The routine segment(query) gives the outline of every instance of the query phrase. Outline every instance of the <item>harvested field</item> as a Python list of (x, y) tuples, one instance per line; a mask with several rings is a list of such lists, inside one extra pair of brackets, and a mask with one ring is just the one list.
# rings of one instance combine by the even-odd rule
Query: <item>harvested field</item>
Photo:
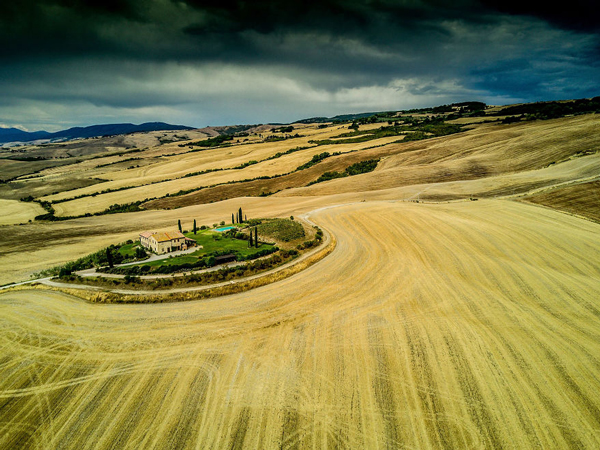
[(551, 189), (524, 198), (525, 201), (546, 206), (560, 210), (589, 218), (600, 223), (600, 181), (590, 182), (564, 186), (555, 189)]
[[(184, 230), (229, 220), (240, 207), (249, 218), (310, 218), (338, 240), (334, 252), (310, 268), (246, 285), (255, 289), (242, 292), (229, 283), (219, 288), (221, 297), (203, 301), (199, 292), (177, 290), (165, 295), (179, 303), (147, 305), (93, 304), (49, 288), (0, 291), (0, 448), (371, 448), (600, 448), (600, 225), (572, 214), (599, 220), (600, 139), (597, 114), (586, 115), (502, 125), (479, 118), (458, 119), (468, 125), (462, 133), (418, 141), (399, 142), (401, 135), (356, 143), (317, 145), (308, 141), (331, 139), (350, 130), (344, 126), (294, 125), (293, 137), (271, 132), (269, 124), (249, 130), (249, 135), (220, 148), (202, 149), (189, 143), (219, 134), (216, 129), (192, 130), (183, 138), (172, 133), (151, 133), (23, 149), (35, 156), (46, 151), (58, 159), (43, 161), (6, 161), (0, 165), (4, 178), (31, 173), (0, 186), (0, 207), (5, 214), (0, 241), (0, 286), (136, 237), (143, 230), (174, 230), (180, 220)], [(165, 197), (142, 205), (150, 210), (59, 221), (26, 222), (44, 211), (36, 204), (15, 201), (27, 197), (67, 201), (54, 204), (57, 216), (98, 212), (116, 203), (126, 203), (216, 184), (220, 185), (183, 195)], [(306, 186), (326, 172), (342, 172), (353, 163), (378, 158), (375, 171)], [(72, 289), (73, 294), (117, 301), (127, 297)], [(290, 229), (276, 239), (291, 238), (290, 247), (311, 237), (312, 228), (303, 239)], [(324, 151), (332, 155), (303, 170), (293, 171)], [(135, 297), (142, 303), (153, 299), (154, 290)], [(360, 125), (360, 131), (378, 128), (381, 124)], [(258, 233), (269, 235), (266, 221)], [(120, 192), (99, 192), (133, 186)]]
[[(124, 170), (112, 170), (113, 167), (105, 169), (101, 175), (106, 181), (101, 187), (84, 189), (47, 196), (44, 200), (58, 200), (78, 195), (87, 195), (107, 189), (113, 189), (125, 186), (138, 186), (178, 178), (192, 172), (198, 172), (217, 169), (230, 169), (252, 160), (261, 161), (278, 153), (297, 147), (311, 147), (308, 141), (314, 137), (325, 138), (340, 133), (340, 127), (324, 130), (307, 129), (301, 130), (305, 137), (273, 142), (254, 142), (259, 136), (250, 136), (251, 141), (247, 143), (235, 144), (229, 147), (209, 148), (191, 147), (196, 151), (191, 151), (187, 146), (181, 147), (173, 144), (149, 149), (143, 153), (144, 158), (151, 159), (151, 163), (139, 168)], [(307, 155), (309, 160), (312, 153), (306, 153), (297, 165), (289, 169), (281, 168), (278, 173), (285, 172), (294, 168), (303, 163)], [(293, 166), (294, 160), (288, 159)]]
[[(296, 125), (294, 130), (301, 136), (277, 141), (266, 140), (276, 135), (267, 130), (251, 134), (247, 141), (236, 139), (231, 146), (208, 149), (193, 147), (196, 151), (190, 151), (189, 144), (193, 139), (158, 145), (157, 137), (145, 137), (156, 145), (142, 149), (132, 146), (145, 136), (127, 138), (126, 142), (111, 146), (111, 141), (101, 139), (70, 144), (69, 150), (88, 158), (76, 164), (74, 157), (58, 161), (64, 166), (41, 170), (33, 179), (3, 186), (0, 196), (7, 199), (17, 199), (30, 195), (48, 201), (72, 200), (55, 204), (56, 216), (75, 216), (103, 211), (114, 204), (124, 204), (157, 197), (158, 202), (147, 204), (148, 208), (171, 208), (217, 201), (235, 197), (282, 191), (284, 195), (326, 195), (391, 189), (420, 184), (431, 184), (480, 179), (541, 169), (553, 164), (559, 165), (574, 157), (586, 157), (596, 153), (600, 140), (597, 131), (598, 115), (590, 114), (544, 121), (535, 121), (504, 125), (493, 123), (472, 124), (466, 132), (421, 141), (398, 142), (403, 136), (391, 136), (364, 142), (315, 146), (314, 141), (332, 139), (349, 130), (339, 125), (320, 128), (315, 125)], [(368, 158), (381, 158), (380, 166), (370, 175), (335, 180), (310, 187), (303, 187), (327, 171), (338, 171), (353, 163)], [(340, 152), (347, 156), (325, 161), (300, 174), (293, 174), (288, 178), (252, 181), (236, 185), (226, 184), (289, 173), (321, 152)], [(163, 197), (174, 193), (215, 185), (219, 186), (183, 197)], [(361, 131), (379, 128), (381, 124), (361, 125)], [(208, 135), (195, 130), (196, 138)], [(283, 153), (296, 148), (304, 149), (288, 154)], [(115, 193), (101, 191), (123, 189)], [(29, 162), (32, 168), (38, 162)]]
[(33, 220), (36, 215), (47, 213), (38, 203), (24, 202), (13, 200), (6, 200), (0, 199), (0, 211), (2, 212), (0, 215), (0, 225), (9, 225), (23, 223)]
[(310, 218), (337, 236), (337, 249), (321, 262), (288, 279), (244, 293), (212, 300), (156, 305), (92, 305), (67, 295), (45, 290), (0, 292), (0, 343), (3, 355), (0, 382), (0, 447), (5, 448), (264, 448), (340, 447), (345, 448), (598, 448), (600, 444), (600, 300), (600, 225), (543, 208), (515, 202), (493, 200), (442, 205), (383, 202), (361, 203), (317, 211)]
[[(363, 150), (367, 143), (363, 143), (359, 146), (354, 145), (351, 147), (342, 145), (313, 147), (271, 160), (265, 160), (241, 169), (220, 170), (204, 174), (156, 183), (150, 185), (63, 202), (55, 206), (57, 216), (73, 216), (102, 211), (114, 204), (128, 203), (146, 198), (158, 197), (176, 193), (180, 190), (184, 190), (219, 185), (216, 189), (230, 190), (228, 183), (257, 179), (261, 177), (273, 177), (291, 172), (301, 165), (309, 161), (316, 154), (324, 152), (348, 152), (354, 149), (362, 152), (349, 154), (346, 159), (331, 159), (338, 162), (333, 165), (324, 163), (301, 173), (288, 175), (293, 181), (276, 179), (267, 185), (275, 184), (283, 188), (301, 186), (316, 178), (324, 171), (333, 168), (342, 169), (359, 160), (366, 159), (374, 150)], [(64, 193), (56, 197), (67, 197), (94, 192), (107, 187), (116, 188), (123, 187), (121, 181), (102, 184)], [(218, 201), (242, 195), (245, 189), (247, 195), (258, 195), (262, 193), (246, 188), (250, 182), (246, 182), (240, 187), (233, 187), (238, 192), (243, 192), (238, 195), (219, 195)], [(369, 141), (370, 146), (383, 145), (399, 138), (395, 137)], [(166, 204), (173, 208), (175, 204), (191, 204), (187, 197), (184, 201), (175, 200), (171, 206), (168, 200)], [(200, 170), (220, 169), (219, 165), (209, 167), (201, 166), (196, 168)], [(207, 198), (203, 191), (200, 195), (209, 199), (204, 202), (215, 201), (210, 194)], [(193, 172), (190, 165), (186, 165), (188, 173)], [(270, 180), (258, 180), (263, 183)], [(222, 152), (229, 149), (218, 149)], [(277, 152), (272, 151), (270, 157)], [(56, 196), (48, 196), (49, 200)], [(160, 205), (165, 202), (161, 198)], [(248, 162), (248, 157), (242, 162)], [(224, 165), (221, 161), (220, 166)]]
[[(421, 141), (402, 143), (390, 143), (328, 159), (307, 170), (268, 180), (257, 180), (239, 184), (218, 186), (178, 197), (162, 198), (145, 204), (145, 208), (178, 208), (183, 206), (213, 202), (244, 195), (258, 195), (271, 192), (279, 196), (328, 196), (342, 193), (371, 192), (422, 185), (434, 188), (443, 183), (460, 183), (471, 180), (479, 180), (488, 186), (494, 178), (498, 182), (491, 190), (491, 196), (527, 191), (522, 189), (506, 190), (505, 179), (493, 177), (512, 176), (508, 181), (513, 184), (527, 184), (529, 189), (551, 185), (557, 177), (564, 180), (568, 176), (577, 178), (584, 175), (573, 172), (577, 166), (587, 174), (590, 160), (580, 166), (568, 164), (572, 159), (598, 157), (596, 150), (600, 144), (600, 135), (595, 132), (598, 125), (598, 118), (595, 114), (540, 122), (534, 122), (512, 125), (483, 125), (463, 133)], [(339, 171), (354, 163), (371, 158), (382, 158), (375, 172), (358, 176), (338, 179), (305, 187), (310, 182), (315, 180), (325, 171)], [(525, 178), (533, 172), (548, 168), (552, 164), (560, 167), (552, 171), (536, 173), (537, 179), (532, 183)], [(328, 145), (309, 150), (314, 154), (324, 151), (332, 152), (342, 146)], [(81, 201), (78, 205), (64, 205), (72, 212), (82, 211), (85, 207)], [(464, 193), (454, 194), (433, 197), (439, 199), (465, 198)], [(567, 175), (558, 175), (565, 167), (572, 171)], [(67, 211), (62, 211), (58, 214), (67, 215)], [(467, 191), (467, 196), (475, 191)]]
[(511, 125), (483, 125), (463, 133), (422, 141), (389, 145), (375, 150), (384, 158), (373, 173), (357, 177), (340, 179), (299, 190), (292, 190), (281, 195), (328, 195), (346, 192), (360, 192), (387, 189), (418, 184), (430, 184), (455, 181), (470, 180), (542, 169), (550, 165), (568, 162), (570, 158), (594, 155), (600, 146), (600, 134), (596, 132), (600, 120), (597, 114), (552, 120)]
[(0, 159), (0, 169), (1, 179), (5, 181), (17, 178), (26, 175), (39, 172), (51, 167), (57, 167), (72, 164), (75, 159), (55, 160), (20, 161), (13, 159)]

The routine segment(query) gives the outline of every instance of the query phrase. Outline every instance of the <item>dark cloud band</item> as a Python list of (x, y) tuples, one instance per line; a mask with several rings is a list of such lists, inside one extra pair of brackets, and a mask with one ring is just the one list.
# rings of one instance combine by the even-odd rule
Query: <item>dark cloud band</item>
[[(45, 109), (65, 112), (65, 104), (110, 109), (117, 115), (121, 112), (179, 110), (191, 112), (190, 103), (201, 109), (207, 105), (225, 121), (230, 107), (229, 122), (242, 122), (241, 111), (248, 111), (248, 121), (282, 121), (302, 111), (315, 115), (348, 112), (343, 108), (389, 108), (388, 97), (400, 108), (410, 104), (467, 100), (522, 101), (598, 95), (600, 32), (597, 26), (600, 21), (593, 1), (573, 0), (567, 10), (552, 3), (539, 10), (529, 1), (461, 0), (450, 2), (439, 0), (404, 1), (394, 0), (292, 0), (281, 2), (258, 0), (128, 0), (124, 1), (42, 0), (0, 2), (0, 122), (9, 119), (5, 111), (40, 112), (32, 104), (43, 104)], [(262, 103), (260, 118), (249, 116), (257, 103)], [(260, 82), (266, 79), (275, 87), (276, 95)], [(213, 103), (217, 94), (222, 103)], [(219, 84), (209, 77), (220, 77)], [(299, 89), (308, 94), (297, 96)]]

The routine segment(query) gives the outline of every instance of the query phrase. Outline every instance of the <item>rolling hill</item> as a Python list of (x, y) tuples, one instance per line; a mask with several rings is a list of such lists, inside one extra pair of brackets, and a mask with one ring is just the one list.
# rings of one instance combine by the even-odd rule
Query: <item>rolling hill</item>
[(243, 292), (206, 299), (195, 288), (136, 290), (134, 285), (114, 288), (114, 280), (93, 288), (67, 284), (20, 286), (0, 290), (0, 448), (128, 449), (147, 448), (415, 448), (598, 449), (600, 445), (600, 124), (596, 99), (577, 101), (489, 107), (473, 102), (415, 110), (344, 116), (345, 120), (179, 131), (165, 131), (18, 147), (18, 160), (0, 159), (0, 170), (11, 175), (0, 186), (0, 200), (5, 216), (0, 224), (0, 284), (24, 280), (35, 273), (139, 237), (139, 233), (231, 222), (231, 215), (241, 207), (248, 218), (290, 218), (320, 227), (331, 239), (332, 253), (288, 277)]

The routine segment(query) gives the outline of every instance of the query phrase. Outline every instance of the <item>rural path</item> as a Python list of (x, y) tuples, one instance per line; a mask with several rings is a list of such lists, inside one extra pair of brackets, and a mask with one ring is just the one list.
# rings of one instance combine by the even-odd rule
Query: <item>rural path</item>
[[(197, 247), (193, 247), (190, 249), (169, 253), (162, 255), (152, 254), (148, 259), (128, 263), (118, 264), (114, 267), (121, 267), (170, 258), (170, 256), (177, 256), (191, 253), (199, 249)], [(44, 277), (0, 286), (0, 290), (6, 289), (17, 286), (36, 283), (40, 283), (52, 285), (50, 280), (55, 277)], [(110, 278), (120, 278), (125, 276), (123, 275), (105, 274), (96, 271), (96, 268), (92, 268), (74, 272), (75, 274), (83, 277), (94, 276), (102, 276)]]
[[(113, 265), (116, 267), (122, 267), (146, 263), (161, 260), (192, 253), (198, 250), (198, 247), (192, 247), (187, 249), (159, 255), (160, 254), (151, 254), (147, 259), (141, 260), (126, 263), (118, 264)], [(111, 274), (105, 274), (101, 272), (97, 272), (96, 268), (91, 268), (73, 272), (77, 275), (85, 277), (86, 276), (106, 276), (110, 277)]]

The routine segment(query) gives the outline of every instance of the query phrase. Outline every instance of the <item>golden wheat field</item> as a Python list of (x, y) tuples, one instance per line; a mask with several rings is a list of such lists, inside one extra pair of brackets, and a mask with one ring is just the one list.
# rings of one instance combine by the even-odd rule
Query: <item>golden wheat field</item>
[(487, 201), (430, 205), (386, 201), (362, 202), (318, 210), (310, 217), (337, 237), (338, 245), (330, 256), (294, 277), (241, 294), (204, 301), (150, 305), (90, 305), (75, 297), (42, 289), (0, 293), (0, 343), (2, 350), (0, 389), (1, 448), (449, 448), (597, 448), (600, 444), (600, 303), (600, 225), (543, 208), (511, 201)]

